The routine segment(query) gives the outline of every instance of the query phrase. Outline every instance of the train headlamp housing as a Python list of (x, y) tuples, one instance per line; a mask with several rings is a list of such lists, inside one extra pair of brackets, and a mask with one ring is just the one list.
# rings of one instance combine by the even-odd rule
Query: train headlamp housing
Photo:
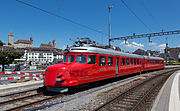
[(58, 73), (57, 75), (57, 79), (58, 78), (62, 77), (63, 74), (62, 73)]

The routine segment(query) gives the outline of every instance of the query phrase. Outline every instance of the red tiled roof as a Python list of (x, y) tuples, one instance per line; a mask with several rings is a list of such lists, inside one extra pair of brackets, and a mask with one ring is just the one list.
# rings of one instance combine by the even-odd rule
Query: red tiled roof
[(31, 44), (33, 43), (29, 40), (20, 39), (14, 43), (16, 44), (21, 43), (27, 44)]

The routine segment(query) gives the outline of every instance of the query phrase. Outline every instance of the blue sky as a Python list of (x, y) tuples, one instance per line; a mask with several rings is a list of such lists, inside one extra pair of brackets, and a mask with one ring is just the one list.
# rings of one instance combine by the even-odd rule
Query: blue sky
[[(168, 31), (178, 30), (180, 29), (179, 25), (180, 15), (179, 13), (180, 9), (179, 5), (180, 1), (178, 0), (124, 0), (129, 7), (135, 12), (152, 31), (150, 31), (141, 23), (137, 19), (122, 3), (121, 0), (22, 0), (22, 1), (57, 14), (64, 17), (72, 20), (76, 22), (87, 26), (99, 31), (100, 30), (108, 34), (108, 6), (114, 6), (111, 10), (111, 33), (112, 37), (118, 37), (132, 35), (133, 33), (140, 34), (156, 32), (160, 32), (161, 30)], [(48, 43), (49, 41), (56, 40), (58, 48), (68, 45), (72, 45), (72, 41), (69, 40), (70, 38), (75, 39), (78, 37), (88, 37), (100, 43), (107, 44), (108, 42), (108, 36), (101, 34), (96, 32), (58, 18), (27, 6), (20, 3), (15, 0), (0, 0), (0, 40), (6, 43), (8, 42), (8, 35), (11, 30), (15, 37), (15, 42), (19, 39), (29, 39), (32, 35), (34, 39), (34, 47), (39, 47), (41, 43)], [(151, 39), (153, 43), (149, 44), (147, 38), (128, 40), (129, 45), (124, 45), (124, 41), (115, 41), (111, 44), (118, 46), (122, 49), (126, 51), (133, 51), (140, 48), (147, 50), (157, 50), (162, 51), (165, 45), (165, 37), (168, 37), (168, 42), (170, 47), (176, 47), (180, 46), (180, 35), (169, 35), (171, 36), (157, 37)]]

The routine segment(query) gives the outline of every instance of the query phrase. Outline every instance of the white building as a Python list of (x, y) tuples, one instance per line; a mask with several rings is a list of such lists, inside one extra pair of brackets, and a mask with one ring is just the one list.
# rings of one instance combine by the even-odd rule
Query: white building
[(36, 65), (49, 64), (53, 62), (57, 63), (55, 62), (58, 60), (62, 61), (63, 59), (63, 54), (62, 50), (58, 49), (46, 48), (32, 48), (30, 49), (25, 50), (24, 56), (23, 59), (26, 59), (26, 64), (29, 64), (31, 62), (32, 65)]

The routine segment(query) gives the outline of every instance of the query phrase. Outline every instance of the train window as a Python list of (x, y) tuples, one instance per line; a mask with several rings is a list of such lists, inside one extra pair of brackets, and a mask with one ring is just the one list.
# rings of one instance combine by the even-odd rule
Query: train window
[(148, 59), (148, 63), (149, 65), (149, 61)]
[(81, 63), (85, 64), (86, 62), (86, 60), (87, 56), (85, 55), (77, 55), (76, 59), (76, 63)]
[(96, 64), (96, 56), (94, 55), (88, 55), (87, 65), (88, 64)]
[(130, 64), (133, 65), (133, 59), (130, 59)]
[(68, 62), (74, 62), (75, 55), (69, 55), (68, 60)]
[(126, 65), (129, 65), (129, 58), (126, 58)]
[(137, 65), (139, 65), (139, 59), (137, 59)]
[(113, 64), (113, 57), (108, 57), (108, 66), (112, 66)]
[(64, 62), (67, 62), (67, 55), (64, 55)]
[(105, 66), (106, 62), (106, 57), (104, 56), (99, 56), (99, 66)]
[(121, 58), (121, 65), (125, 65), (125, 58)]
[(134, 59), (134, 65), (136, 65), (136, 59)]

